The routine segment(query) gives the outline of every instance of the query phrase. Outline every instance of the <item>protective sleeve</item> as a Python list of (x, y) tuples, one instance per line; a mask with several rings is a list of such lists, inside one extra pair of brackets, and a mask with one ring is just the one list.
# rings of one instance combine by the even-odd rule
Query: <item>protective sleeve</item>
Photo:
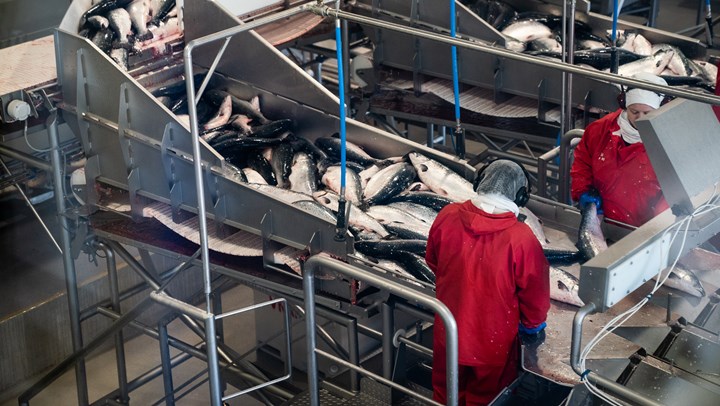
[(542, 248), (537, 240), (532, 236), (532, 238), (523, 240), (522, 249), (518, 250), (516, 261), (515, 275), (520, 314), (520, 321), (525, 328), (534, 329), (546, 321), (548, 311), (550, 307), (550, 295), (549, 264), (543, 253)]

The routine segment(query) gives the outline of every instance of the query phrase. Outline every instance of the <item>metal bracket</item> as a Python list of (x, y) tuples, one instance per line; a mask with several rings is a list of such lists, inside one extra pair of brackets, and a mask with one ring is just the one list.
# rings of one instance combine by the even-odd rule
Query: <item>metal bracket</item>
[(502, 58), (496, 58), (496, 66), (494, 72), (494, 88), (493, 99), (496, 104), (500, 104), (510, 99), (512, 96), (502, 90), (504, 86), (503, 87), (504, 76), (503, 78), (504, 68), (504, 63)]
[(119, 142), (128, 174), (128, 188), (132, 219), (137, 220), (143, 217), (144, 200), (137, 192), (142, 189), (142, 184), (140, 168), (135, 165), (132, 146), (130, 141), (126, 136), (126, 130), (131, 129), (129, 111), (131, 102), (129, 99), (128, 84), (125, 82), (120, 85), (120, 96), (118, 118), (118, 134)]
[(94, 155), (91, 137), (89, 130), (89, 124), (84, 118), (89, 109), (88, 103), (87, 76), (86, 74), (84, 48), (80, 48), (77, 52), (77, 59), (76, 106), (76, 117), (80, 134), (80, 138), (85, 152), (88, 157)]
[(161, 157), (166, 179), (168, 183), (168, 187), (173, 221), (179, 222), (180, 206), (183, 193), (182, 184), (179, 180), (175, 171), (174, 154), (168, 150), (174, 146), (173, 141), (175, 131), (178, 123), (172, 122), (168, 122), (164, 129), (161, 144)]

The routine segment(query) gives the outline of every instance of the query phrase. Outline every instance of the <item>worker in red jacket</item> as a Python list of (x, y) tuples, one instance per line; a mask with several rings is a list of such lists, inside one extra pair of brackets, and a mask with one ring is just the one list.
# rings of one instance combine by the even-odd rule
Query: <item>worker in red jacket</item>
[[(486, 166), (478, 175), (475, 198), (462, 203), (450, 203), (439, 213), (430, 230), (425, 260), (436, 276), (436, 297), (448, 307), (457, 322), (459, 340), (459, 400), (461, 405), (485, 405), (517, 377), (519, 354), (518, 330), (531, 337), (544, 336), (545, 321), (549, 307), (549, 266), (540, 244), (529, 227), (518, 219), (518, 204), (523, 205), (527, 201), (529, 184), (525, 170), (514, 161), (498, 160)], [(432, 381), (435, 401), (446, 404), (446, 353), (445, 330), (440, 318), (435, 317)]]
[[(640, 226), (669, 207), (667, 203), (635, 124), (638, 119), (659, 107), (664, 99), (663, 95), (645, 89), (630, 89), (625, 94), (625, 107), (618, 110), (588, 125), (574, 153), (574, 161), (570, 171), (571, 179), (571, 198), (583, 205), (591, 201), (596, 203), (606, 217), (634, 226)], [(664, 79), (649, 73), (639, 73), (634, 78), (662, 85), (667, 85)]]

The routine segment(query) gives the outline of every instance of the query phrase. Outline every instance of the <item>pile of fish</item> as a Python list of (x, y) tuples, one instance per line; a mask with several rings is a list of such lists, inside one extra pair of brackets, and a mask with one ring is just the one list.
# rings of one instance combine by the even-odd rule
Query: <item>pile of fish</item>
[[(706, 61), (688, 59), (679, 48), (668, 44), (652, 44), (639, 32), (627, 30), (619, 30), (617, 41), (619, 61), (618, 75), (631, 76), (639, 72), (648, 72), (661, 76), (672, 86), (683, 86), (705, 90), (712, 93), (717, 79), (717, 66)], [(562, 39), (561, 34), (562, 16), (529, 12), (518, 12), (508, 5), (500, 1), (476, 0), (462, 1), (474, 12), (503, 34), (506, 38), (506, 48), (516, 51), (549, 58), (562, 59)], [(609, 71), (611, 66), (611, 44), (609, 40), (593, 33), (592, 28), (583, 22), (575, 20), (574, 63), (588, 68)]]
[[(348, 141), (346, 148), (347, 163), (345, 197), (349, 210), (349, 231), (354, 235), (356, 252), (381, 266), (429, 284), (434, 284), (435, 278), (424, 259), (429, 230), (439, 211), (449, 203), (465, 201), (475, 196), (471, 183), (441, 163), (418, 152), (411, 152), (403, 156), (380, 159), (369, 155), (359, 146)], [(257, 102), (241, 100), (221, 89), (209, 89), (201, 99), (199, 109), (199, 121), (203, 139), (226, 159), (229, 176), (277, 199), (335, 223), (339, 205), (340, 181), (340, 140), (337, 135), (317, 138), (314, 142), (295, 135), (292, 121), (285, 119), (270, 121), (261, 113)], [(576, 305), (583, 304), (577, 296), (578, 282), (573, 275), (554, 267), (551, 274), (552, 298)], [(181, 93), (182, 86), (175, 85), (156, 90), (154, 94), (160, 97)], [(169, 104), (182, 104), (182, 97)]]
[(149, 49), (154, 49), (153, 44), (164, 38), (180, 36), (181, 32), (175, 0), (102, 0), (90, 8), (82, 15), (79, 23), (78, 34), (89, 39), (101, 50), (107, 54), (124, 70), (128, 70), (128, 56)]

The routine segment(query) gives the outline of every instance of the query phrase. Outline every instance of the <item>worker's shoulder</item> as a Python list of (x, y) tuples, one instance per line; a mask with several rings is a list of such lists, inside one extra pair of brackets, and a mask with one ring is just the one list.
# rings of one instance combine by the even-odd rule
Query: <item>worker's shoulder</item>
[(518, 220), (509, 230), (511, 230), (511, 234), (514, 241), (514, 243), (521, 244), (537, 245), (540, 246), (540, 244), (532, 230), (529, 225), (522, 221)]

